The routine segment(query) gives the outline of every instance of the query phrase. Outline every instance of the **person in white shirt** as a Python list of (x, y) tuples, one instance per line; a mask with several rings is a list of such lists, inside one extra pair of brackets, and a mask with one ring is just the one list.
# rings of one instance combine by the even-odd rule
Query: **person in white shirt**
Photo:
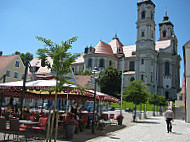
[(164, 114), (167, 125), (167, 130), (168, 134), (170, 132), (172, 132), (172, 125), (171, 120), (175, 119), (174, 118), (174, 114), (172, 110), (170, 109), (172, 108), (168, 108), (168, 110), (164, 113), (166, 114)]

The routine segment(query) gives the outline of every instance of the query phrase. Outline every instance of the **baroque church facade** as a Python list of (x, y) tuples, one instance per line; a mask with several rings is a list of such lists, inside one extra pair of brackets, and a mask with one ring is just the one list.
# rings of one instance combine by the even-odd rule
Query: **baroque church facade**
[(124, 46), (120, 41), (116, 34), (114, 38), (108, 43), (101, 41), (95, 46), (86, 47), (83, 55), (77, 59), (73, 65), (73, 71), (89, 70), (93, 70), (97, 66), (102, 73), (108, 66), (116, 67), (120, 71), (122, 71), (122, 64), (124, 68), (124, 87), (127, 87), (128, 83), (134, 80), (141, 80), (148, 87), (151, 94), (155, 93), (159, 95), (165, 96), (166, 99), (171, 100), (176, 98), (176, 94), (180, 91), (180, 65), (181, 57), (177, 53), (177, 47), (178, 41), (176, 36), (174, 32), (174, 26), (167, 15), (167, 11), (165, 12), (165, 16), (163, 17), (163, 21), (159, 23), (159, 40), (155, 42), (155, 27), (156, 25), (154, 20), (155, 10), (155, 4), (150, 0), (142, 0), (137, 3), (138, 10), (136, 26), (137, 28), (137, 36), (136, 45)]

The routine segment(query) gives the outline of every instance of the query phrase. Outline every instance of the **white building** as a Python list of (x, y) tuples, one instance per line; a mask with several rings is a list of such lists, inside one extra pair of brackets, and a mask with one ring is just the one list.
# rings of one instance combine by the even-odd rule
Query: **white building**
[(186, 106), (185, 105), (186, 109), (186, 122), (190, 122), (190, 41), (188, 41), (183, 47), (184, 60), (184, 64), (185, 70), (184, 68), (185, 74), (185, 89), (186, 103), (185, 102)]
[(85, 48), (84, 55), (79, 58), (73, 65), (73, 71), (86, 70), (93, 70), (95, 66), (99, 68), (103, 72), (108, 66), (116, 67), (121, 72), (122, 59), (124, 56), (124, 87), (126, 87), (130, 81), (137, 80), (142, 80), (146, 85), (149, 89), (151, 93), (156, 93), (160, 95), (164, 96), (168, 99), (175, 99), (177, 94), (180, 89), (180, 62), (181, 58), (177, 53), (177, 47), (178, 41), (176, 36), (174, 33), (174, 26), (167, 15), (167, 10), (162, 22), (159, 23), (159, 40), (155, 42), (155, 23), (154, 19), (155, 13), (155, 4), (150, 0), (142, 0), (137, 3), (137, 8), (138, 12), (136, 26), (137, 24), (137, 36), (136, 45), (124, 46), (120, 41), (116, 34), (114, 38), (108, 43), (101, 41), (94, 47), (90, 46)]

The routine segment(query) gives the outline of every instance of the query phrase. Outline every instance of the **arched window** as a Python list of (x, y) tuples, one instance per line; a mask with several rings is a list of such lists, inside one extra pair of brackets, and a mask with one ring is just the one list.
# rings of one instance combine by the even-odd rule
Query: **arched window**
[(146, 15), (145, 11), (142, 11), (141, 15), (141, 19), (145, 19), (145, 13)]
[(165, 98), (168, 99), (169, 99), (169, 92), (167, 90), (165, 93)]
[(130, 78), (130, 82), (134, 81), (135, 79), (136, 78), (132, 77)]
[(92, 59), (89, 59), (88, 62), (88, 67), (92, 67)]
[(165, 39), (166, 35), (166, 31), (163, 31), (163, 36)]
[(142, 82), (144, 79), (144, 75), (142, 73), (141, 78)]
[(144, 59), (141, 59), (141, 64), (144, 64)]
[(104, 59), (100, 59), (99, 63), (99, 67), (104, 67)]
[(109, 64), (110, 67), (112, 65), (112, 61), (110, 59)]
[(169, 75), (170, 65), (170, 63), (169, 62), (165, 62), (165, 75)]

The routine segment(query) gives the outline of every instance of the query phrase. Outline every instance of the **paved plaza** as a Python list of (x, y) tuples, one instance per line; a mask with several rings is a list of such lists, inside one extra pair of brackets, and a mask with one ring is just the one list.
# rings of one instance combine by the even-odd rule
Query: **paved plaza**
[(163, 117), (153, 117), (148, 119), (140, 121), (135, 125), (131, 127), (127, 128), (121, 130), (107, 135), (103, 137), (97, 137), (99, 138), (89, 140), (88, 142), (111, 142), (109, 141), (118, 142), (116, 141), (121, 142), (189, 142), (190, 140), (190, 123), (185, 123), (184, 121), (178, 120), (174, 120), (173, 124), (173, 128), (172, 133), (167, 133), (166, 130), (166, 124)]
[[(190, 140), (190, 123), (185, 123), (184, 121), (180, 120), (174, 120), (173, 125), (173, 129), (171, 133), (167, 133), (166, 128), (166, 124), (163, 116), (150, 117), (149, 119), (139, 120), (140, 119), (136, 119), (139, 121), (135, 123), (131, 122), (131, 117), (130, 113), (124, 113), (124, 115), (128, 116), (124, 123), (126, 124), (126, 127), (124, 127), (113, 132), (109, 131), (104, 134), (100, 135), (98, 135), (98, 130), (96, 135), (92, 135), (90, 129), (86, 129), (83, 133), (75, 134), (73, 141), (74, 142), (81, 142), (85, 141), (90, 142), (141, 142), (189, 142)], [(3, 137), (2, 138), (2, 133), (0, 133), (0, 141), (2, 141)], [(58, 141), (64, 141), (64, 139), (58, 139)], [(118, 113), (117, 110), (116, 113)], [(110, 129), (110, 127), (107, 128)]]

